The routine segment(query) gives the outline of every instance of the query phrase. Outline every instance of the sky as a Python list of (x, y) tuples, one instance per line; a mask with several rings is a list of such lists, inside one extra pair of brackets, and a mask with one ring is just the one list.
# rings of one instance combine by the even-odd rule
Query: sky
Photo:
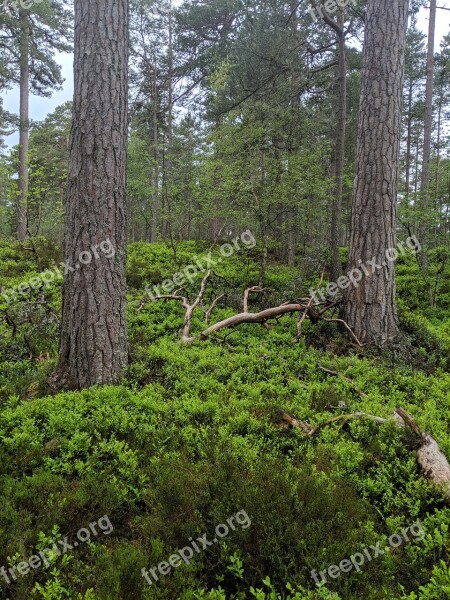
[[(65, 81), (63, 85), (63, 89), (52, 94), (51, 98), (45, 98), (34, 96), (30, 96), (30, 116), (32, 120), (42, 120), (58, 106), (62, 104), (68, 100), (72, 100), (73, 92), (73, 54), (56, 54), (56, 61), (62, 66), (62, 74)], [(441, 40), (446, 34), (450, 32), (450, 10), (438, 10), (436, 29), (436, 41), (435, 50), (438, 51)], [(19, 92), (18, 88), (14, 88), (1, 94), (4, 100), (4, 109), (16, 115), (19, 111)], [(428, 29), (428, 11), (422, 8), (419, 17), (419, 26), (426, 34)], [(9, 147), (18, 143), (18, 134), (17, 132), (4, 139), (6, 143)], [(450, 0), (440, 0), (439, 6), (450, 8)]]

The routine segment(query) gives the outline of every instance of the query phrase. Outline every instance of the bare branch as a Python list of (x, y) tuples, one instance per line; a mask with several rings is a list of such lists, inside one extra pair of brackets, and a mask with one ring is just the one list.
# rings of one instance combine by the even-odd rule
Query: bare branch
[(221, 295), (215, 299), (209, 308), (205, 313), (205, 321), (207, 325), (209, 322), (209, 320), (214, 309), (220, 300), (225, 297), (225, 294), (223, 294)]
[(267, 309), (257, 313), (244, 312), (230, 317), (211, 326), (201, 333), (200, 337), (201, 341), (207, 339), (210, 335), (223, 329), (236, 326), (245, 323), (263, 323), (272, 318), (282, 315), (305, 310), (306, 306), (302, 304), (284, 304), (279, 306)]
[(325, 268), (322, 272), (321, 278), (314, 292), (309, 300), (305, 310), (302, 315), (298, 322), (297, 327), (297, 335), (296, 339), (297, 343), (301, 338), (302, 334), (302, 326), (310, 308), (315, 297), (317, 292), (321, 286), (324, 278), (325, 272)]
[(354, 333), (349, 325), (342, 319), (332, 319), (324, 318), (323, 320), (330, 322), (338, 322), (344, 325), (351, 335), (352, 337), (358, 345), (358, 346), (362, 348), (368, 344), (362, 344), (358, 338)]
[(248, 313), (248, 307), (249, 295), (250, 293), (255, 292), (261, 293), (265, 291), (269, 291), (269, 289), (267, 288), (262, 288), (259, 286), (254, 286), (246, 289), (244, 293), (243, 309), (245, 313)]
[[(410, 415), (401, 408), (397, 408), (394, 413), (395, 422), (398, 427), (408, 427), (421, 439), (421, 446), (417, 452), (417, 460), (422, 470), (424, 477), (439, 487), (450, 502), (450, 465), (446, 457), (441, 450), (437, 442), (431, 435), (423, 433)], [(280, 410), (280, 421), (284, 428), (298, 428), (310, 438), (318, 434), (323, 428), (339, 422), (342, 427), (352, 419), (369, 419), (380, 425), (388, 423), (389, 419), (365, 413), (359, 412), (336, 416), (323, 423), (313, 427), (296, 417), (290, 415), (284, 411)], [(334, 375), (333, 371), (321, 369)]]

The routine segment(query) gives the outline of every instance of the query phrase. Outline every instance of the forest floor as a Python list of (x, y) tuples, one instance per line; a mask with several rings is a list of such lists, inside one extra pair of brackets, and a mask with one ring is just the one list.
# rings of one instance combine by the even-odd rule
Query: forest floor
[[(130, 365), (121, 385), (53, 395), (46, 384), (56, 364), (62, 283), (58, 278), (14, 301), (0, 296), (0, 597), (7, 599), (141, 599), (158, 600), (293, 599), (442, 600), (450, 597), (450, 508), (444, 494), (424, 478), (416, 461), (417, 440), (405, 429), (398, 428), (391, 416), (399, 406), (412, 415), (422, 430), (432, 435), (450, 459), (450, 276), (442, 277), (436, 308), (426, 308), (424, 282), (412, 257), (402, 257), (397, 266), (402, 339), (389, 350), (356, 348), (335, 323), (304, 323), (302, 339), (294, 345), (298, 315), (283, 316), (266, 328), (254, 323), (223, 331), (206, 341), (180, 342), (185, 312), (179, 301), (146, 301), (145, 285), (156, 286), (209, 250), (205, 244), (179, 243), (176, 262), (172, 250), (163, 244), (131, 244), (128, 257)], [(242, 310), (243, 289), (258, 282), (257, 250), (234, 255), (215, 268), (204, 297), (205, 307), (225, 292), (211, 317), (212, 323)], [(0, 241), (0, 280), (6, 291), (43, 273), (60, 260), (56, 247), (37, 239), (32, 250), (22, 250), (15, 242)], [(251, 298), (253, 311), (301, 296), (318, 282), (300, 269), (283, 267), (272, 258), (266, 276), (267, 293)], [(361, 412), (389, 419), (384, 425), (365, 419), (336, 421), (309, 437), (300, 429), (283, 427), (281, 410), (315, 427), (341, 415)], [(199, 306), (192, 319), (191, 334), (196, 335), (205, 328), (204, 313)], [(60, 555), (43, 551), (60, 538), (73, 547)], [(194, 299), (201, 283), (201, 275), (186, 289), (190, 299)], [(47, 559), (27, 569), (22, 565), (41, 552)]]

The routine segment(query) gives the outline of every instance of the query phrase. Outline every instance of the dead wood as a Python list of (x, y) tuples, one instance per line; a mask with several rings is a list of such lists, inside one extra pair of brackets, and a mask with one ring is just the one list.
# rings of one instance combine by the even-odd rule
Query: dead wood
[(154, 298), (155, 301), (160, 300), (173, 300), (180, 301), (184, 309), (186, 310), (184, 324), (182, 338), (182, 342), (187, 343), (196, 339), (190, 335), (191, 320), (193, 312), (199, 305), (204, 295), (207, 282), (211, 275), (210, 269), (202, 280), (199, 292), (194, 302), (191, 305), (186, 297), (177, 295), (161, 295)]
[(325, 368), (320, 365), (317, 367), (322, 371), (328, 375), (337, 377), (342, 379), (351, 385), (352, 389), (356, 392), (362, 397), (366, 399), (370, 398), (369, 397), (368, 395), (358, 389), (355, 385), (353, 380), (335, 371)]
[[(271, 289), (258, 286), (253, 286), (245, 290), (243, 298), (243, 312), (211, 325), (201, 333), (197, 338), (190, 333), (192, 314), (202, 301), (206, 288), (207, 282), (213, 272), (209, 271), (202, 281), (198, 295), (194, 303), (190, 304), (187, 298), (177, 293), (157, 296), (151, 299), (155, 301), (162, 300), (175, 300), (181, 302), (186, 311), (185, 320), (182, 336), (182, 341), (186, 343), (199, 339), (203, 341), (209, 338), (212, 334), (227, 328), (232, 328), (245, 323), (259, 323), (268, 329), (270, 328), (267, 322), (271, 319), (276, 319), (287, 314), (302, 313), (297, 324), (297, 336), (294, 341), (298, 341), (301, 336), (303, 322), (307, 318), (316, 323), (321, 320), (330, 321), (339, 321), (346, 327), (358, 345), (362, 345), (347, 324), (339, 319), (325, 319), (324, 314), (336, 306), (336, 302), (326, 302), (322, 304), (313, 304), (314, 297), (303, 299), (289, 300), (277, 306), (254, 313), (249, 311), (249, 297), (251, 293), (263, 293)], [(205, 311), (205, 320), (207, 324), (215, 307), (225, 294), (223, 294), (214, 300), (209, 309)], [(140, 303), (138, 311), (142, 310), (150, 299), (144, 298)]]
[[(450, 502), (450, 465), (435, 439), (430, 435), (422, 432), (412, 417), (403, 408), (397, 408), (394, 412), (393, 421), (399, 427), (409, 427), (420, 441), (421, 445), (417, 452), (417, 460), (423, 474), (426, 479), (439, 487)], [(286, 429), (293, 428), (299, 429), (310, 438), (316, 435), (324, 428), (337, 423), (341, 423), (341, 428), (351, 420), (364, 418), (369, 419), (380, 425), (388, 423), (393, 420), (369, 414), (360, 412), (336, 416), (314, 427), (281, 409), (279, 413), (280, 418), (279, 424)]]

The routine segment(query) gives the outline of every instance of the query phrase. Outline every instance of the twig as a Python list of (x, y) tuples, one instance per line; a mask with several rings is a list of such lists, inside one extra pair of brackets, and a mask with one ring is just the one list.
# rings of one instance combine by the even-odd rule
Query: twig
[(244, 293), (243, 308), (244, 313), (248, 313), (248, 309), (249, 295), (250, 293), (255, 292), (262, 293), (266, 291), (269, 291), (269, 288), (262, 288), (259, 286), (252, 286), (254, 287), (247, 288)]
[(183, 307), (186, 311), (184, 324), (182, 337), (182, 341), (185, 343), (191, 342), (195, 339), (190, 335), (191, 319), (193, 313), (200, 303), (203, 297), (206, 287), (207, 282), (211, 275), (210, 269), (202, 280), (199, 292), (193, 304), (190, 304), (186, 297), (178, 295), (161, 295), (154, 298), (154, 300), (173, 300), (180, 301)]
[(369, 399), (369, 396), (363, 392), (362, 392), (358, 389), (356, 387), (353, 380), (348, 377), (337, 372), (323, 367), (323, 366), (319, 365), (318, 368), (325, 373), (329, 375), (341, 378), (350, 384), (356, 392), (364, 398)]
[(225, 297), (226, 294), (221, 295), (215, 299), (209, 308), (205, 313), (205, 323), (208, 324), (212, 313), (214, 309), (220, 300)]
[(338, 319), (336, 318), (332, 319), (324, 318), (322, 319), (328, 322), (337, 322), (343, 324), (349, 332), (360, 348), (364, 347), (368, 344), (362, 344), (349, 325), (342, 319)]
[(316, 294), (322, 284), (324, 278), (325, 272), (325, 268), (322, 272), (321, 278), (318, 285), (308, 302), (306, 307), (299, 320), (297, 324), (297, 332), (296, 341), (300, 341), (302, 334), (302, 326), (304, 321), (307, 316), (308, 312), (311, 307)]

